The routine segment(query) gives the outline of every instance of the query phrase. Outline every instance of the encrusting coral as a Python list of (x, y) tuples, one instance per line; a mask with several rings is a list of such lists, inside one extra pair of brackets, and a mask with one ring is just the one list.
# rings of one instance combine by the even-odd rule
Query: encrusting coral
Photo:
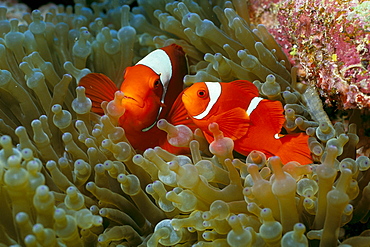
[[(0, 246), (271, 246), (368, 246), (369, 236), (370, 161), (368, 157), (356, 155), (356, 146), (359, 141), (354, 124), (347, 126), (339, 122), (332, 124), (322, 107), (320, 99), (314, 88), (297, 81), (297, 68), (291, 66), (287, 57), (273, 37), (263, 25), (250, 23), (246, 1), (159, 1), (141, 0), (137, 7), (121, 6), (116, 0), (88, 5), (77, 0), (75, 6), (51, 6), (44, 14), (37, 10), (23, 15), (24, 25), (17, 19), (6, 20), (6, 7), (0, 7), (0, 143)], [(315, 163), (303, 166), (293, 161), (283, 165), (277, 156), (266, 159), (262, 152), (253, 151), (246, 157), (236, 157), (231, 139), (224, 137), (217, 124), (210, 124), (210, 131), (215, 135), (215, 142), (208, 144), (200, 131), (189, 132), (186, 126), (173, 126), (164, 120), (157, 121), (159, 128), (169, 133), (170, 144), (190, 147), (190, 155), (175, 155), (157, 147), (138, 152), (131, 147), (122, 128), (116, 126), (118, 118), (124, 113), (115, 111), (114, 105), (121, 96), (118, 92), (114, 101), (103, 103), (105, 115), (99, 116), (90, 112), (92, 104), (78, 83), (83, 76), (92, 72), (104, 73), (117, 84), (121, 83), (123, 71), (155, 48), (165, 46), (172, 43), (180, 44), (188, 56), (191, 73), (184, 78), (185, 87), (201, 81), (229, 81), (240, 79), (252, 81), (258, 88), (262, 97), (280, 101), (284, 104), (286, 122), (284, 128), (285, 133), (306, 132), (309, 136), (309, 146)]]
[(369, 108), (369, 65), (370, 35), (368, 31), (370, 24), (368, 14), (370, 7), (370, 2), (365, 0), (333, 0), (297, 1), (293, 0), (283, 1), (251, 1), (251, 13), (253, 21), (264, 22), (271, 33), (275, 36), (277, 41), (288, 55), (293, 64), (299, 67), (301, 79), (316, 86), (320, 93), (325, 99), (325, 103), (342, 109)]

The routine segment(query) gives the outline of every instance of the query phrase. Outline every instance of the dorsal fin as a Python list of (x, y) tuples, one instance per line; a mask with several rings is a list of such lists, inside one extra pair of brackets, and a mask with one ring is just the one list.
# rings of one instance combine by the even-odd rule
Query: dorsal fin
[(232, 84), (238, 87), (242, 90), (249, 94), (251, 94), (252, 97), (256, 97), (259, 96), (259, 92), (257, 87), (252, 83), (246, 80), (236, 80), (228, 83), (231, 84)]
[(113, 83), (113, 81), (103, 74), (97, 73), (90, 73), (83, 77), (79, 82), (79, 86), (83, 86), (85, 89), (85, 93), (87, 97), (91, 99), (92, 103), (92, 111), (103, 116), (104, 112), (101, 106), (102, 101), (110, 101), (114, 99), (114, 94), (118, 90), (117, 86)]

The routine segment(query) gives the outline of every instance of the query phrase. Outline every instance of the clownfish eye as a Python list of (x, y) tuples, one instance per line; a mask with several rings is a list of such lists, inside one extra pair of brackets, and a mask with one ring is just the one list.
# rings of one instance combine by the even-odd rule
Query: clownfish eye
[(198, 97), (202, 98), (206, 97), (206, 91), (204, 90), (198, 90), (197, 94), (198, 96)]
[(159, 87), (161, 82), (160, 81), (159, 79), (155, 81), (153, 85), (155, 87), (153, 88), (158, 88)]

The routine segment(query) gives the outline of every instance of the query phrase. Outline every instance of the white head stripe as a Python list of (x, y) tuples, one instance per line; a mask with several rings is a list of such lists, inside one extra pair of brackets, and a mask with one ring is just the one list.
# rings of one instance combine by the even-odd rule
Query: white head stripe
[(156, 73), (160, 75), (160, 79), (164, 88), (161, 101), (164, 102), (164, 100), (168, 86), (170, 80), (172, 76), (172, 66), (171, 61), (168, 55), (164, 50), (160, 49), (156, 49), (150, 53), (138, 62), (137, 63), (137, 64), (141, 64), (146, 66), (150, 68)]
[(250, 115), (257, 107), (261, 100), (262, 102), (263, 98), (259, 97), (254, 97), (251, 101), (246, 112), (248, 115), (249, 117)]
[(213, 106), (217, 101), (221, 94), (221, 84), (217, 82), (205, 82), (206, 85), (209, 93), (210, 100), (205, 110), (200, 114), (196, 116), (194, 116), (194, 118), (199, 119), (201, 119), (208, 115)]

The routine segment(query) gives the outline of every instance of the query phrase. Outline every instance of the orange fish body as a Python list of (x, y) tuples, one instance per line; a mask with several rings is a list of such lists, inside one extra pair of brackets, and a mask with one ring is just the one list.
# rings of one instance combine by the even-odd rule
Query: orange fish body
[[(85, 87), (87, 96), (93, 101), (92, 111), (101, 115), (105, 114), (100, 106), (103, 101), (110, 101), (114, 99), (115, 92), (119, 90), (123, 92), (124, 96), (122, 100), (122, 104), (125, 109), (123, 116), (119, 120), (119, 125), (125, 129), (126, 135), (133, 147), (140, 150), (144, 150), (149, 147), (165, 145), (166, 139), (166, 133), (158, 129), (156, 125), (157, 120), (164, 118), (174, 124), (180, 124), (182, 119), (172, 114), (179, 114), (185, 117), (186, 112), (181, 100), (176, 100), (183, 89), (183, 78), (187, 73), (187, 63), (184, 52), (180, 46), (173, 44), (153, 51), (141, 60), (136, 65), (126, 68), (124, 75), (124, 79), (119, 89), (108, 77), (102, 74), (94, 73), (88, 74), (80, 80), (79, 85)], [(171, 107), (177, 109), (171, 111)]]
[(256, 150), (264, 152), (267, 157), (275, 156), (279, 156), (284, 164), (290, 161), (297, 161), (302, 164), (308, 164), (313, 163), (308, 145), (308, 136), (303, 133), (297, 134), (280, 135), (281, 128), (285, 120), (282, 105), (279, 101), (272, 101), (259, 97), (258, 89), (250, 82), (241, 80), (228, 83), (210, 82), (202, 82), (196, 83), (184, 91), (182, 98), (185, 108), (195, 124), (201, 129), (209, 142), (213, 142), (213, 135), (208, 129), (208, 125), (213, 122), (218, 123), (220, 129), (226, 137), (231, 137), (234, 141), (234, 150), (244, 155), (248, 155), (251, 151)]

